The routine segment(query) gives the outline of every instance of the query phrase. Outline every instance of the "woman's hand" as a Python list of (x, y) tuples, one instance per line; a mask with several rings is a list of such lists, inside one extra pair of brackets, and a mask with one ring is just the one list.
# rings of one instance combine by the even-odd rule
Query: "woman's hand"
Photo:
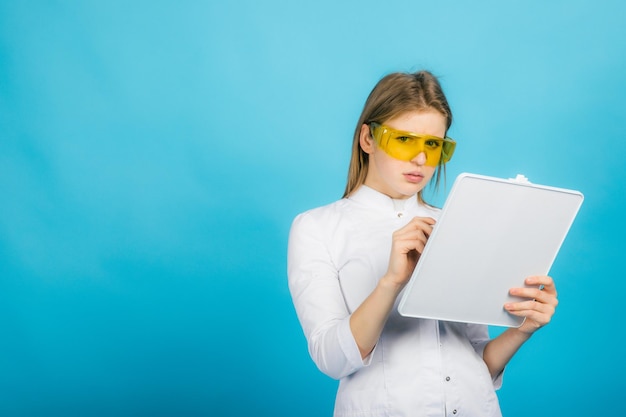
[(517, 297), (528, 298), (528, 300), (512, 303), (505, 304), (504, 308), (513, 315), (527, 318), (518, 330), (529, 335), (550, 322), (553, 315), (558, 304), (557, 293), (553, 279), (548, 276), (530, 276), (525, 281), (525, 285), (534, 286), (531, 288), (511, 288), (510, 294)]
[(373, 291), (350, 316), (350, 327), (354, 338), (359, 348), (363, 359), (371, 353), (379, 339), (389, 314), (402, 288), (408, 281), (415, 267), (421, 253), (436, 221), (431, 218), (421, 218), (415, 217), (407, 225), (392, 234), (392, 245), (389, 266), (387, 272), (381, 279)]
[(427, 217), (415, 217), (405, 226), (393, 233), (392, 238), (392, 245), (389, 266), (386, 274), (383, 278), (391, 284), (400, 288), (404, 286), (408, 281), (424, 248), (428, 238), (432, 232), (432, 228), (436, 222), (433, 218)]

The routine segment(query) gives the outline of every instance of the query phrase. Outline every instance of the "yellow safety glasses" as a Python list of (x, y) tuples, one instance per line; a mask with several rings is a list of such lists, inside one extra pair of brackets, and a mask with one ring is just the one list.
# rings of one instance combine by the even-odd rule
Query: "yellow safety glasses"
[(451, 158), (457, 143), (449, 137), (442, 138), (434, 136), (414, 133), (398, 130), (373, 122), (370, 125), (370, 131), (378, 146), (380, 148), (393, 158), (401, 160), (410, 161), (424, 151), (426, 158), (426, 165), (435, 167), (441, 162), (443, 164), (447, 163)]

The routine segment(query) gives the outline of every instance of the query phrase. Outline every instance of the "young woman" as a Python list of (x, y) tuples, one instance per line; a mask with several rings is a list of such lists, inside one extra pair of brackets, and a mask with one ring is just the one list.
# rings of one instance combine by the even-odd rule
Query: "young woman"
[(437, 186), (445, 164), (452, 156), (456, 142), (446, 136), (452, 120), (451, 112), (438, 80), (428, 71), (413, 73), (393, 73), (380, 80), (368, 97), (355, 131), (347, 185), (343, 198), (329, 205), (302, 213), (294, 220), (289, 239), (288, 268), (289, 286), (298, 317), (305, 333), (311, 357), (322, 372), (340, 381), (335, 404), (334, 416), (501, 416), (495, 389), (500, 387), (504, 367), (519, 348), (533, 333), (551, 320), (558, 302), (553, 281), (549, 276), (529, 276), (525, 282), (534, 288), (513, 288), (510, 293), (528, 300), (503, 306), (512, 314), (527, 318), (521, 328), (509, 328), (496, 338), (490, 340), (487, 326), (403, 317), (396, 312), (399, 295), (409, 279), (440, 212), (423, 200), (422, 190), (432, 180)]

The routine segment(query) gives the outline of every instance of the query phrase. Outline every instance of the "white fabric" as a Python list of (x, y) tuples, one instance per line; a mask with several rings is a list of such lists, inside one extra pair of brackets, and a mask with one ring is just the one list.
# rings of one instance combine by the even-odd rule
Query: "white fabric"
[(321, 371), (340, 382), (335, 404), (334, 416), (501, 416), (495, 389), (501, 385), (501, 375), (493, 382), (482, 358), (482, 352), (489, 339), (487, 326), (402, 317), (397, 312), (396, 303), (374, 351), (363, 361), (349, 326), (349, 316), (371, 292), (386, 271), (390, 253), (392, 232), (402, 227), (414, 216), (437, 218), (439, 210), (418, 204), (416, 196), (404, 201), (404, 205), (366, 186), (361, 186), (351, 197), (300, 214), (293, 222), (289, 238), (288, 265), (289, 286), (296, 311), (306, 337), (311, 357)]

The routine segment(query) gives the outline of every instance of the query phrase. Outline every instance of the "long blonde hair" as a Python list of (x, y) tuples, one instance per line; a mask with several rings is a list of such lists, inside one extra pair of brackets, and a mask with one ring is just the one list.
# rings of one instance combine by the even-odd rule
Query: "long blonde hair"
[[(360, 186), (364, 183), (367, 175), (369, 162), (369, 155), (363, 151), (360, 145), (360, 137), (362, 125), (374, 122), (381, 124), (406, 112), (415, 111), (434, 110), (442, 114), (446, 120), (446, 132), (452, 124), (452, 114), (440, 83), (434, 75), (427, 71), (419, 71), (414, 73), (392, 73), (382, 78), (376, 85), (367, 98), (363, 110), (356, 126), (353, 141), (347, 183), (343, 197), (348, 197)], [(442, 170), (445, 177), (445, 166), (441, 161), (436, 170), (435, 179), (435, 189), (439, 184)], [(419, 201), (423, 203), (422, 190), (418, 194)]]

